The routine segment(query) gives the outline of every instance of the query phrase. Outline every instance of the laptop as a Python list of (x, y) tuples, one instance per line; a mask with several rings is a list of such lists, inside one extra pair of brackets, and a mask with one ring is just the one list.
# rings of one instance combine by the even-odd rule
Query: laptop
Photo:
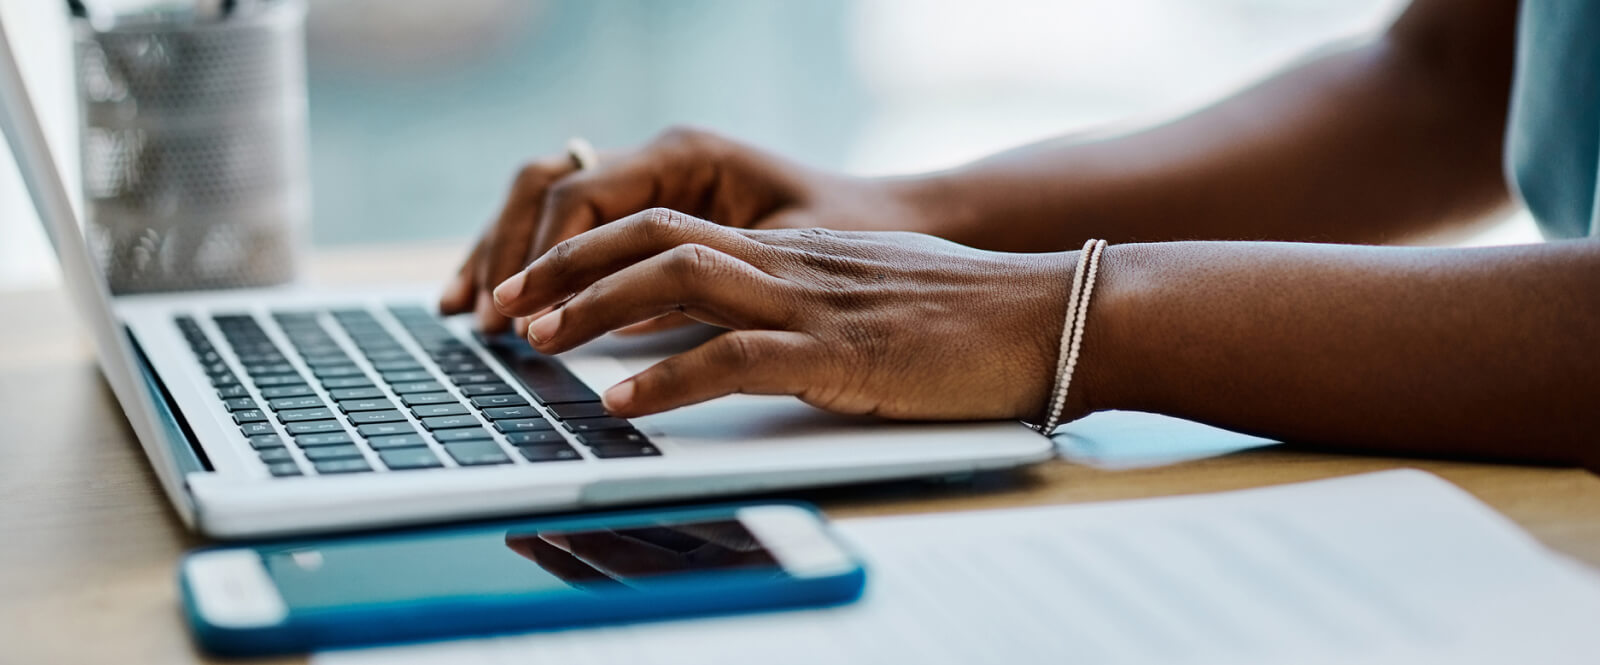
[(307, 287), (112, 297), (88, 248), (0, 24), (0, 122), (61, 266), (65, 286), (93, 336), (102, 369), (176, 512), (189, 527), (217, 538), (261, 537), (533, 513), (905, 478), (942, 476), (1021, 466), (1052, 457), (1051, 441), (1018, 423), (898, 423), (829, 414), (787, 397), (733, 396), (649, 417), (625, 420), (606, 415), (596, 392), (670, 354), (672, 337), (630, 341), (606, 338), (556, 358), (537, 353), (520, 339), (479, 337), (465, 320), (436, 317), (428, 288), (321, 290)]

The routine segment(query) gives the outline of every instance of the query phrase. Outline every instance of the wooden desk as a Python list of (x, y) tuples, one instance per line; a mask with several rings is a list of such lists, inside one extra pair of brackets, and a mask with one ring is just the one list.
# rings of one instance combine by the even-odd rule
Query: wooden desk
[[(174, 563), (181, 551), (202, 541), (183, 530), (173, 515), (98, 370), (69, 306), (59, 292), (0, 293), (0, 560), (0, 660), (9, 663), (67, 664), (109, 662), (178, 664), (204, 661), (188, 643), (175, 596)], [(1108, 472), (1054, 461), (1015, 475), (984, 479), (971, 485), (902, 484), (804, 493), (836, 517), (1091, 501), (1222, 490), (1298, 481), (1405, 466), (1431, 470), (1479, 496), (1552, 547), (1600, 568), (1600, 478), (1584, 471), (1351, 457), (1265, 450), (1150, 470)], [(336, 283), (430, 280), (450, 273), (459, 254), (457, 246), (328, 252), (316, 258), (312, 271), (321, 282)]]

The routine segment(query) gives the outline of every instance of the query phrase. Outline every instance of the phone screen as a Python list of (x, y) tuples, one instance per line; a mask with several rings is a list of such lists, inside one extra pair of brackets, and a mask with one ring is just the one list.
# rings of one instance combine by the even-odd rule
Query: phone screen
[(778, 577), (785, 572), (758, 539), (736, 519), (688, 523), (666, 523), (630, 528), (583, 531), (484, 531), (428, 536), (408, 536), (303, 548), (261, 549), (265, 564), (288, 606), (299, 609), (333, 608), (357, 604), (567, 590), (598, 592), (647, 588), (650, 582), (674, 575), (726, 570), (767, 571)]

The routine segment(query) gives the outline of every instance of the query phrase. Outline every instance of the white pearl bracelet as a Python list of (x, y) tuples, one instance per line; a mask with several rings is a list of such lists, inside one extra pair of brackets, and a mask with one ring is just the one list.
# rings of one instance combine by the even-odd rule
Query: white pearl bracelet
[(1100, 256), (1107, 244), (1104, 240), (1090, 239), (1084, 246), (1075, 270), (1059, 349), (1055, 385), (1047, 411), (1047, 417), (1044, 423), (1035, 427), (1039, 432), (1049, 435), (1061, 424), (1061, 418), (1071, 381), (1079, 356), (1090, 302), (1097, 276)]

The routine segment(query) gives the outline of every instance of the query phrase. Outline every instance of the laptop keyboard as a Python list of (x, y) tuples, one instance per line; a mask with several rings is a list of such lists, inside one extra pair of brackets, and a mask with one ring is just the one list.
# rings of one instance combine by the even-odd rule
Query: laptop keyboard
[[(229, 363), (192, 316), (178, 316), (174, 320), (246, 441), (273, 476), (289, 476), (558, 462), (659, 456), (661, 451), (627, 421), (608, 416), (598, 396), (556, 360), (537, 352), (518, 339), (481, 339), (494, 361), (515, 379), (510, 383), (427, 310), (420, 307), (391, 307), (388, 312), (420, 356), (366, 309), (272, 312), (270, 318), (289, 345), (282, 349), (252, 315), (218, 315), (212, 319), (237, 363)], [(337, 329), (353, 347), (353, 354), (329, 331)]]

